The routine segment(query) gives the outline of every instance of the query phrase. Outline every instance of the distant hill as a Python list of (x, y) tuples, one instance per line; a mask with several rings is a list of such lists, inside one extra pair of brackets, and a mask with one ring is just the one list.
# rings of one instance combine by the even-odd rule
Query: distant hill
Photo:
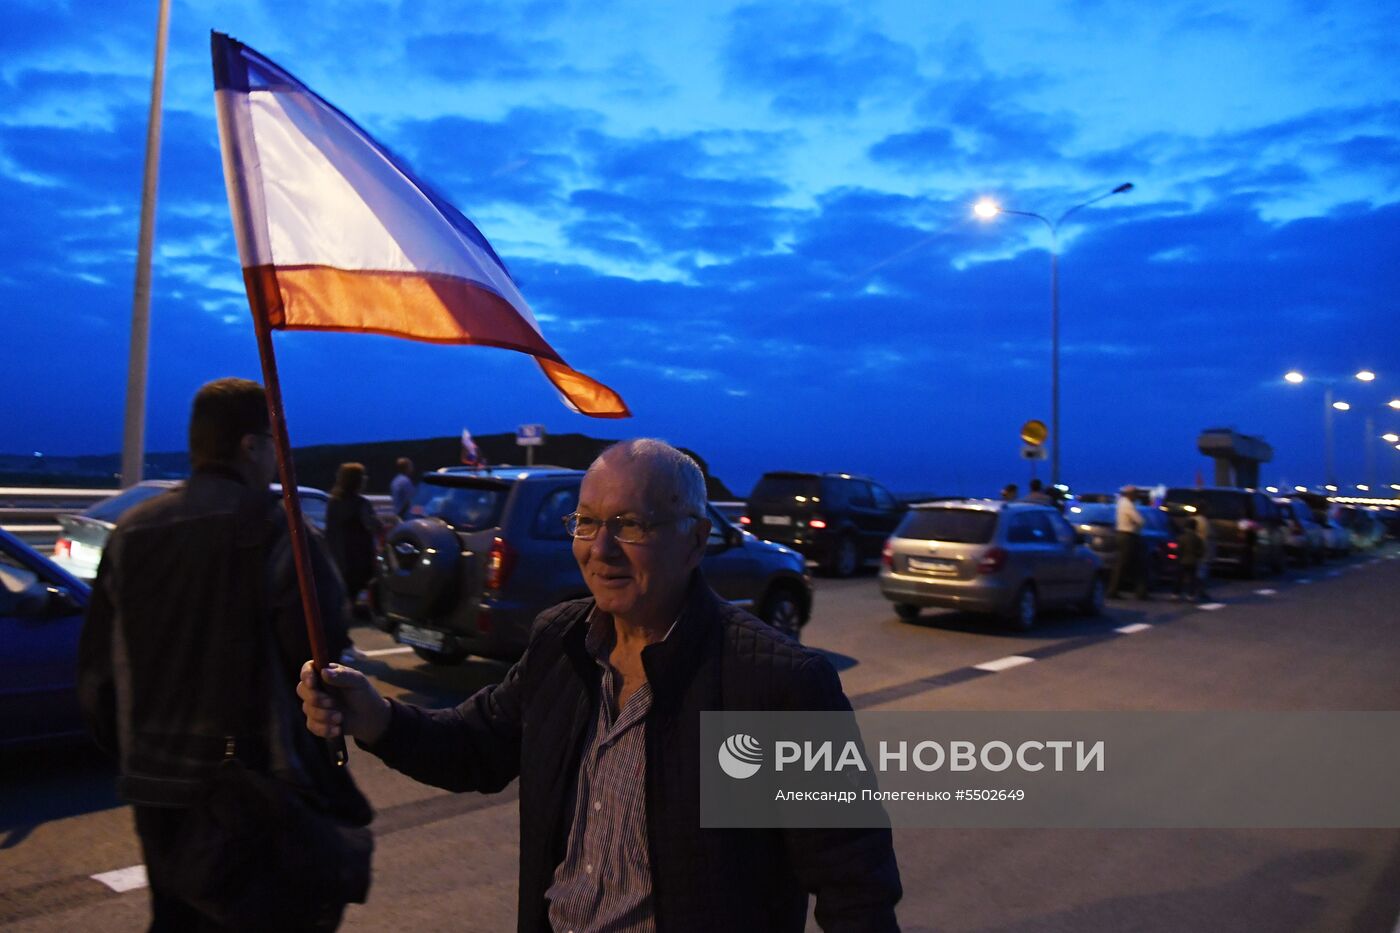
[[(369, 493), (387, 493), (398, 456), (409, 456), (419, 473), (460, 463), (460, 436), (436, 438), (321, 445), (294, 448), (293, 457), (300, 484), (329, 490), (339, 465), (344, 462), (362, 462), (370, 476)], [(50, 457), (0, 454), (0, 486), (116, 487), (120, 466), (120, 454)], [(546, 436), (544, 445), (534, 448), (534, 463), (585, 469), (600, 452), (616, 440), (595, 438), (576, 433)], [(524, 464), (527, 449), (517, 445), (514, 432), (473, 437), (481, 453), (490, 464)], [(147, 453), (145, 478), (178, 478), (189, 474), (189, 460), (185, 452)], [(694, 451), (684, 450), (695, 458), (705, 473), (710, 499), (731, 500), (737, 498), (718, 477), (710, 476), (706, 460)]]

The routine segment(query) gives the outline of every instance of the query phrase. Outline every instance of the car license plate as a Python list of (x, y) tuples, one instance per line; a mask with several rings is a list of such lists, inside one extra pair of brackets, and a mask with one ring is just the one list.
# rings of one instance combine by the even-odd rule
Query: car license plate
[(955, 561), (947, 559), (908, 557), (908, 568), (913, 571), (934, 574), (951, 575), (956, 573), (957, 565)]
[(406, 624), (400, 624), (397, 629), (397, 638), (400, 643), (432, 650), (439, 651), (443, 649), (445, 637), (442, 633)]
[(772, 525), (789, 526), (793, 523), (791, 517), (787, 516), (764, 515), (762, 519), (763, 524)]

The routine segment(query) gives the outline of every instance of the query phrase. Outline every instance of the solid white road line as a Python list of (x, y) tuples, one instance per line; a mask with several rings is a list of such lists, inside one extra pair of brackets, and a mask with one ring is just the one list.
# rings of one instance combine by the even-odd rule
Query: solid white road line
[(134, 866), (92, 875), (91, 878), (110, 888), (113, 892), (122, 893), (147, 887), (148, 883), (146, 868), (144, 864), (139, 864)]
[(1197, 608), (1207, 611), (1213, 611), (1221, 609), (1225, 607), (1225, 604), (1216, 602), (1199, 604)]
[(412, 648), (408, 646), (397, 646), (392, 648), (378, 649), (365, 651), (360, 649), (357, 654), (364, 657), (378, 657), (408, 653), (412, 653)]
[(1013, 655), (976, 665), (974, 669), (991, 672), (999, 672), (1033, 662), (1035, 659), (1023, 656), (1017, 656)]
[(1143, 623), (1134, 623), (1114, 629), (1115, 632), (1122, 634), (1133, 634), (1148, 630), (1153, 627), (1149, 624)]

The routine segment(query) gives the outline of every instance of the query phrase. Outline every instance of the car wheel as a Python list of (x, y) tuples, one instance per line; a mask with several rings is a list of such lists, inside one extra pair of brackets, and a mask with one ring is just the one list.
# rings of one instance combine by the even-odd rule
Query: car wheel
[(431, 664), (444, 666), (459, 665), (467, 656), (467, 652), (459, 649), (448, 651), (441, 651), (415, 646), (411, 649), (419, 658)]
[(832, 577), (845, 578), (852, 576), (858, 567), (859, 557), (854, 538), (847, 534), (840, 537), (837, 542), (830, 561), (828, 569)]
[(900, 619), (909, 622), (914, 621), (918, 619), (921, 611), (919, 606), (905, 603), (896, 603), (894, 606), (895, 613)]
[(802, 606), (799, 597), (787, 586), (780, 586), (765, 597), (758, 615), (765, 623), (796, 641), (800, 639), (800, 631), (802, 620)]
[(1028, 583), (1023, 585), (1018, 592), (1012, 605), (1009, 620), (1013, 628), (1019, 631), (1028, 631), (1034, 627), (1039, 611), (1038, 598), (1034, 586)]
[(1091, 581), (1088, 592), (1084, 600), (1081, 604), (1081, 610), (1084, 615), (1091, 616), (1097, 616), (1102, 614), (1105, 604), (1105, 586), (1102, 576), (1095, 574)]

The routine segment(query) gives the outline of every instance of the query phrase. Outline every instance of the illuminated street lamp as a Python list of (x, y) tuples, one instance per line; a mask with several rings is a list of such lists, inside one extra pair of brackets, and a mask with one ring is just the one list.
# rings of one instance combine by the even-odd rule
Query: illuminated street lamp
[[(1334, 400), (1333, 388), (1340, 380), (1328, 378), (1310, 377), (1325, 385), (1324, 402), (1324, 417), (1326, 468), (1326, 481), (1329, 486), (1335, 484), (1333, 411), (1350, 411), (1351, 405), (1344, 401)], [(1284, 375), (1284, 380), (1293, 385), (1302, 384), (1308, 377), (1298, 370), (1291, 370)], [(1376, 374), (1368, 370), (1361, 370), (1352, 377), (1359, 381), (1372, 383), (1376, 378)], [(1372, 429), (1367, 429), (1367, 452), (1370, 450)], [(1400, 399), (1396, 399), (1391, 402), (1393, 408), (1400, 409)]]
[(1051, 485), (1057, 485), (1060, 481), (1060, 464), (1059, 315), (1058, 231), (1062, 223), (1075, 212), (1113, 195), (1130, 191), (1135, 186), (1130, 181), (1119, 185), (1110, 191), (1070, 208), (1053, 221), (1038, 213), (1004, 208), (991, 198), (982, 198), (973, 206), (974, 215), (987, 222), (1002, 213), (1033, 218), (1044, 223), (1050, 232), (1051, 236), (1052, 370), (1051, 449), (1052, 454)]

